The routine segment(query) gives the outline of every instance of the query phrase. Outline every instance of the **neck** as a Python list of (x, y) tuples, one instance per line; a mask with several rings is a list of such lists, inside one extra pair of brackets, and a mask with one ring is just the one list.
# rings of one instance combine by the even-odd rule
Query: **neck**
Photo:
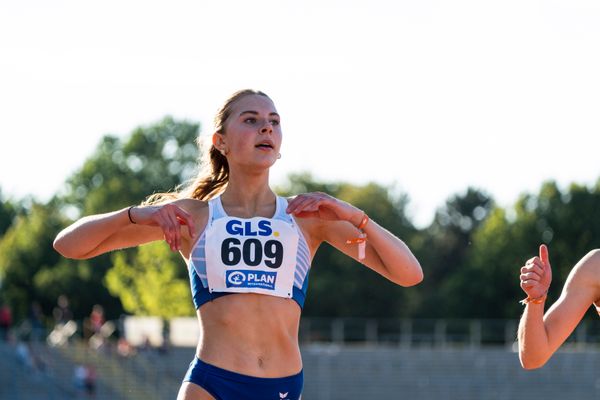
[(268, 179), (268, 171), (261, 174), (250, 174), (246, 173), (242, 174), (234, 173), (230, 172), (230, 177), (226, 188), (221, 197), (224, 206), (229, 209), (234, 210), (236, 214), (242, 214), (249, 217), (262, 214), (270, 214), (275, 200), (276, 196), (269, 186)]

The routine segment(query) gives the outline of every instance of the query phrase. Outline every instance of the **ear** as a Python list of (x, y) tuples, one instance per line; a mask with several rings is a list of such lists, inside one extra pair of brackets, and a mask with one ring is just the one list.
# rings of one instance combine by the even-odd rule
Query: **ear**
[(214, 132), (212, 136), (212, 142), (214, 146), (218, 149), (221, 149), (225, 143), (223, 136), (223, 135), (217, 132)]

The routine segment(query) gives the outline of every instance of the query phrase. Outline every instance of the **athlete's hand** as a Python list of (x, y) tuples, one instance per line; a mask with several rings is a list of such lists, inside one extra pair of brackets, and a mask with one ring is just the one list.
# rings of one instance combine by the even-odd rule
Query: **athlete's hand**
[(133, 221), (137, 224), (151, 226), (158, 226), (163, 232), (165, 240), (173, 251), (178, 251), (181, 247), (181, 225), (186, 225), (191, 239), (194, 235), (195, 229), (193, 220), (190, 214), (177, 205), (168, 202), (168, 204), (134, 207), (130, 210)]
[(314, 217), (326, 220), (337, 220), (348, 221), (352, 223), (356, 226), (360, 223), (364, 215), (364, 212), (348, 203), (321, 192), (313, 192), (298, 195), (289, 202), (286, 212), (300, 218), (310, 217)]
[(527, 294), (528, 298), (537, 298), (545, 295), (548, 291), (552, 278), (552, 273), (547, 246), (542, 244), (539, 249), (539, 257), (534, 257), (527, 261), (520, 271), (520, 285), (523, 290)]

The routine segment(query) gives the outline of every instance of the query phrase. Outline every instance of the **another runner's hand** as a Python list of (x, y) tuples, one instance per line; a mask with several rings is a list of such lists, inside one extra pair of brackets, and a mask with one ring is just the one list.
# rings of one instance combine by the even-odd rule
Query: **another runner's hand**
[(527, 261), (520, 271), (520, 285), (529, 298), (539, 298), (547, 293), (552, 279), (552, 272), (549, 257), (548, 249), (546, 245), (541, 245), (539, 249), (539, 257), (534, 257)]
[(348, 221), (356, 225), (360, 223), (364, 213), (359, 209), (348, 203), (321, 192), (313, 192), (299, 195), (289, 201), (287, 209), (288, 213), (301, 218), (306, 217), (314, 217), (326, 220), (341, 220)]
[(160, 227), (163, 232), (165, 240), (173, 251), (178, 251), (181, 247), (181, 232), (180, 225), (186, 225), (189, 231), (190, 237), (193, 237), (195, 231), (193, 219), (190, 214), (175, 204), (170, 203), (168, 204), (156, 205), (150, 206), (134, 207), (131, 211), (132, 218), (135, 223), (141, 225), (156, 226)]

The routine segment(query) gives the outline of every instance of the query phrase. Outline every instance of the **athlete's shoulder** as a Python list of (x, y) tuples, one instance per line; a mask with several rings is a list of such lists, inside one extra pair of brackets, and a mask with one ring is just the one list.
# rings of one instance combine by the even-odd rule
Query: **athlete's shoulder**
[(596, 262), (600, 263), (600, 249), (592, 249), (586, 256), (586, 257), (590, 257), (592, 259)]
[(195, 230), (191, 236), (188, 233), (188, 229), (182, 225), (181, 230), (183, 236), (186, 240), (182, 249), (182, 254), (185, 254), (184, 258), (187, 260), (192, 249), (192, 244), (195, 243), (205, 229), (208, 219), (208, 202), (190, 198), (181, 198), (171, 202), (179, 207), (192, 216), (190, 217), (194, 220)]
[(590, 251), (582, 258), (578, 264), (580, 264), (582, 268), (590, 272), (596, 273), (600, 279), (600, 249), (594, 249)]
[(197, 229), (199, 229), (199, 232), (203, 231), (207, 221), (208, 220), (209, 210), (208, 202), (196, 199), (190, 198), (182, 198), (173, 201), (173, 204), (178, 206), (191, 215), (194, 220)]
[(200, 212), (208, 209), (208, 201), (206, 201), (190, 198), (181, 198), (173, 201), (172, 204), (176, 205), (191, 213)]
[(571, 273), (573, 280), (586, 282), (595, 286), (600, 286), (600, 249), (593, 249), (580, 259), (573, 269)]

